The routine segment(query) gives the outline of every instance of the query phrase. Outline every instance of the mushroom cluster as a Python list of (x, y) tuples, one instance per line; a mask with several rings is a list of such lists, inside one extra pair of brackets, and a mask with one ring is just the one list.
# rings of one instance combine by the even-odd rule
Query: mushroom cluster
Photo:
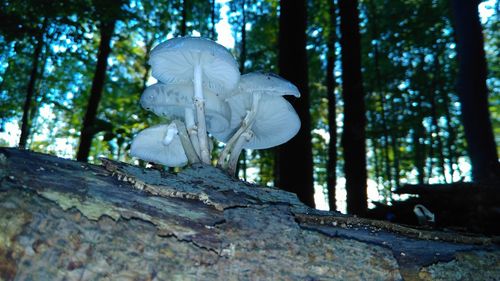
[(234, 174), (241, 149), (263, 149), (279, 145), (286, 142), (294, 136), (300, 128), (300, 119), (291, 105), (282, 96), (287, 95), (300, 96), (298, 89), (290, 82), (274, 74), (257, 72), (240, 75), (236, 61), (228, 50), (214, 41), (198, 37), (180, 37), (165, 41), (152, 50), (149, 62), (152, 69), (152, 75), (159, 82), (146, 88), (140, 101), (142, 107), (169, 120), (168, 124), (157, 125), (141, 131), (133, 140), (130, 153), (134, 157), (172, 167), (181, 167), (185, 165), (200, 162), (211, 165), (211, 143), (208, 134), (226, 144), (216, 165)]

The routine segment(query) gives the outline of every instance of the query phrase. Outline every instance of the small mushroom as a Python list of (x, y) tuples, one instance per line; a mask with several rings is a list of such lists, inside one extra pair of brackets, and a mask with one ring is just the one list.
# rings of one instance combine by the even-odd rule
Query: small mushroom
[[(219, 158), (218, 165), (233, 172), (236, 166), (237, 161), (242, 148), (258, 149), (269, 148), (284, 143), (294, 136), (300, 128), (300, 120), (293, 107), (281, 96), (290, 95), (301, 97), (297, 87), (288, 81), (274, 74), (256, 72), (242, 75), (237, 92), (231, 97), (227, 99), (231, 109), (231, 130), (218, 134), (214, 134), (215, 137), (222, 141), (227, 143)], [(230, 155), (230, 160), (226, 162), (228, 155)]]
[(210, 163), (210, 159), (204, 107), (205, 98), (203, 86), (213, 89), (223, 97), (227, 96), (229, 92), (236, 88), (240, 76), (236, 61), (227, 49), (213, 41), (208, 39), (193, 37), (180, 37), (165, 41), (152, 50), (149, 62), (152, 67), (152, 76), (164, 83), (172, 84), (179, 84), (192, 83), (194, 89), (193, 94), (194, 102), (196, 110), (196, 116), (197, 132), (201, 158), (202, 162), (206, 163)]
[(180, 167), (185, 166), (188, 162), (196, 162), (197, 157), (194, 153), (194, 149), (187, 147), (184, 149), (185, 144), (184, 143), (179, 135), (179, 131), (177, 124), (173, 122), (168, 125), (159, 125), (148, 128), (140, 132), (134, 139), (131, 145), (130, 155), (145, 160), (165, 165), (171, 167)]
[[(220, 157), (218, 163), (223, 169), (227, 169), (231, 173), (235, 172), (237, 160), (243, 148), (250, 149), (263, 149), (276, 146), (286, 142), (298, 133), (300, 126), (300, 119), (290, 103), (280, 96), (263, 95), (256, 101), (255, 96), (241, 94), (231, 97), (228, 101), (234, 113), (239, 113), (240, 116), (246, 113), (239, 128), (229, 140)], [(248, 110), (250, 108), (256, 108), (256, 111)], [(227, 155), (231, 155), (226, 163)], [(254, 106), (255, 102), (259, 103)]]
[[(189, 136), (197, 154), (200, 156), (200, 149), (198, 141), (198, 136), (195, 122), (194, 107), (192, 100), (193, 84), (166, 84), (158, 83), (150, 86), (145, 90), (141, 98), (141, 103), (142, 107), (153, 112), (157, 115), (174, 119), (179, 119), (184, 120)], [(208, 131), (212, 133), (219, 133), (228, 129), (230, 124), (230, 110), (228, 105), (218, 97), (216, 93), (208, 89), (205, 89), (206, 110), (205, 114), (207, 127)]]

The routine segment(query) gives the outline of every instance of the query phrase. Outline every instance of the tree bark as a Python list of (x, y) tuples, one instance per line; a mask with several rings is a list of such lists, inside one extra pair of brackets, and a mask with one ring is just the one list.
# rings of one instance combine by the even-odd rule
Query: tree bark
[(330, 210), (336, 210), (336, 181), (337, 173), (336, 175), (337, 163), (337, 135), (336, 112), (336, 106), (337, 102), (335, 89), (336, 87), (336, 83), (334, 74), (336, 58), (335, 49), (336, 51), (335, 45), (337, 41), (336, 31), (337, 23), (336, 25), (337, 18), (334, 0), (328, 1), (329, 13), (328, 41), (327, 45), (328, 47), (326, 73), (326, 82), (328, 101), (328, 131), (330, 136), (330, 140), (328, 148), (327, 179), (328, 201)]
[(488, 106), (488, 91), (486, 83), (487, 74), (486, 76), (487, 69), (484, 48), (483, 50), (484, 43), (481, 26), (478, 13), (478, 7), (479, 1), (468, 1), (452, 0), (452, 9), (454, 14), (456, 37), (457, 53), (459, 65), (459, 71), (457, 85), (457, 92), (461, 103), (461, 107), (464, 130), (467, 143), (467, 150), (472, 166), (472, 176), (474, 180), (479, 182), (495, 180), (498, 181), (500, 173), (500, 166), (497, 153)]
[(48, 21), (45, 17), (43, 21), (42, 28), (38, 32), (36, 39), (36, 43), (33, 55), (32, 66), (30, 77), (28, 84), (26, 96), (23, 108), (23, 114), (21, 123), (21, 133), (19, 142), (19, 146), (21, 149), (25, 149), (30, 132), (30, 116), (31, 106), (33, 98), (35, 91), (35, 87), (38, 77), (38, 67), (39, 61), (41, 57), (44, 44), (44, 36)]
[(196, 165), (175, 174), (139, 167), (104, 159), (102, 167), (41, 154), (13, 149), (0, 148), (0, 248), (0, 280), (11, 280), (236, 280), (363, 280), (367, 278), (375, 280), (452, 280), (459, 276), (466, 280), (494, 280), (498, 275), (500, 260), (500, 249), (492, 238), (410, 228), (395, 224), (343, 216), (333, 212), (322, 212), (306, 207), (292, 194), (278, 189), (261, 187), (235, 180), (222, 171), (210, 166)]
[(96, 67), (90, 93), (90, 95), (84, 120), (80, 134), (80, 142), (76, 158), (78, 161), (87, 162), (91, 147), (93, 138), (95, 134), (95, 122), (98, 108), (106, 78), (107, 61), (111, 51), (110, 44), (114, 31), (116, 20), (112, 18), (112, 20), (102, 22), (100, 29), (101, 35), (99, 48)]
[(344, 128), (342, 136), (342, 144), (344, 152), (344, 171), (346, 179), (347, 201), (347, 210), (349, 214), (365, 215), (367, 207), (367, 192), (366, 188), (367, 180), (366, 160), (365, 137), (365, 127), (366, 123), (364, 95), (363, 91), (361, 69), (361, 47), (359, 29), (358, 1), (344, 0), (339, 0), (339, 9), (341, 22), (340, 27), (341, 32), (342, 64), (342, 71), (344, 110)]
[(301, 120), (301, 128), (297, 135), (288, 142), (278, 147), (277, 165), (278, 169), (278, 182), (280, 186), (286, 190), (296, 193), (301, 201), (310, 206), (314, 206), (313, 166), (312, 155), (310, 114), (309, 110), (308, 69), (306, 46), (306, 31), (307, 9), (306, 0), (280, 0), (280, 7), (279, 30), (279, 71), (281, 76), (297, 86), (301, 94), (301, 99), (292, 98), (288, 98), (288, 100), (296, 110)]

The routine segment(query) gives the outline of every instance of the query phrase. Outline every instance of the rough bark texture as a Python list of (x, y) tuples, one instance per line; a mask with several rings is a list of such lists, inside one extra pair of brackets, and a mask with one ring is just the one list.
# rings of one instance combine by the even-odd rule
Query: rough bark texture
[(364, 97), (361, 72), (361, 46), (359, 30), (359, 22), (358, 1), (346, 0), (339, 0), (339, 6), (341, 39), (340, 42), (342, 50), (342, 92), (344, 103), (344, 125), (342, 137), (342, 143), (345, 162), (344, 167), (344, 171), (346, 179), (347, 201), (347, 211), (351, 214), (364, 215), (367, 208), (367, 194), (366, 185), (367, 181), (366, 160), (365, 133), (366, 117)]
[(296, 193), (301, 201), (310, 206), (314, 206), (313, 165), (312, 154), (309, 93), (308, 86), (308, 70), (306, 47), (306, 24), (307, 12), (305, 0), (280, 0), (280, 7), (279, 30), (279, 72), (281, 76), (296, 85), (302, 96), (298, 99), (294, 97), (287, 98), (297, 112), (301, 120), (301, 128), (297, 135), (289, 141), (278, 148), (277, 167), (277, 184), (286, 190)]
[(0, 280), (303, 280), (426, 280), (492, 280), (500, 275), (500, 249), (492, 238), (463, 236), (446, 233), (425, 231), (387, 223), (354, 218), (313, 210), (300, 203), (294, 194), (275, 189), (260, 187), (236, 180), (214, 167), (200, 165), (190, 167), (177, 175), (106, 160), (99, 166), (65, 160), (51, 156), (12, 149), (0, 149)]
[(99, 104), (101, 99), (106, 77), (107, 63), (108, 57), (111, 51), (111, 47), (110, 44), (114, 31), (116, 20), (112, 18), (112, 20), (102, 22), (100, 30), (101, 34), (98, 55), (96, 68), (93, 80), (86, 112), (80, 134), (80, 141), (76, 159), (79, 161), (87, 162), (90, 152), (93, 138), (95, 134), (95, 123)]
[(487, 73), (487, 68), (484, 49), (483, 50), (484, 43), (481, 26), (478, 13), (478, 7), (479, 1), (471, 1), (451, 0), (454, 15), (459, 71), (457, 85), (457, 90), (461, 105), (462, 117), (468, 152), (472, 166), (472, 174), (475, 181), (491, 181), (500, 179), (500, 165), (498, 158), (488, 107), (488, 91), (486, 83)]

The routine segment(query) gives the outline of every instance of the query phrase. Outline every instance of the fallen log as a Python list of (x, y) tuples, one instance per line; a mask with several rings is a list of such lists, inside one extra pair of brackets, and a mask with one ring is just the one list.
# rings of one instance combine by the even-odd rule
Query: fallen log
[(8, 148), (0, 148), (0, 280), (403, 280), (493, 280), (500, 275), (500, 249), (497, 238), (417, 229), (385, 222), (345, 216), (338, 213), (313, 210), (302, 204), (295, 195), (278, 189), (263, 187), (236, 180), (217, 168), (204, 165), (194, 165), (176, 174), (138, 167), (105, 159), (100, 166), (77, 162), (37, 153)]

